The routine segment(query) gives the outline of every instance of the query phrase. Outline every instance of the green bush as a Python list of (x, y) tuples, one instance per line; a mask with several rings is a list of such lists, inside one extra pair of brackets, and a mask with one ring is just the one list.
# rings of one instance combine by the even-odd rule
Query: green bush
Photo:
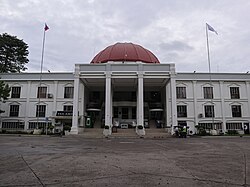
[(209, 135), (206, 131), (205, 129), (200, 129), (198, 135), (203, 136)]
[(197, 135), (202, 136), (210, 135), (210, 134), (206, 132), (206, 131), (202, 126), (198, 125), (194, 127), (198, 128), (197, 129)]
[(4, 128), (2, 131), (3, 134), (7, 132), (6, 131)]
[(238, 135), (239, 134), (237, 130), (228, 130), (227, 133), (229, 135)]
[(71, 126), (67, 125), (66, 124), (63, 128), (63, 130), (70, 131), (71, 130)]

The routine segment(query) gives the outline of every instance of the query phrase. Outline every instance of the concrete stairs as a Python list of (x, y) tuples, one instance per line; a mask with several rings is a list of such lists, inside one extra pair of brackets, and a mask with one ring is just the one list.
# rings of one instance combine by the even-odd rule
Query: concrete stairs
[[(156, 139), (160, 139), (172, 137), (169, 133), (166, 132), (164, 128), (147, 128), (145, 129), (146, 135), (145, 134), (144, 138)], [(135, 129), (123, 129), (119, 128), (118, 127), (117, 132), (113, 132), (111, 136), (108, 138), (140, 138), (136, 133)], [(103, 134), (103, 128), (85, 128), (83, 132), (80, 134), (78, 135), (84, 138), (105, 138), (105, 136)]]
[[(78, 135), (84, 138), (105, 138), (105, 136), (103, 134), (103, 128), (85, 128), (83, 132)], [(140, 137), (136, 134), (135, 129), (123, 129), (119, 128), (118, 127), (117, 132), (113, 132), (111, 136), (108, 138), (138, 138)]]
[(84, 128), (83, 132), (80, 134), (78, 135), (84, 138), (104, 138), (103, 131), (103, 129), (101, 128)]
[(118, 127), (117, 132), (113, 132), (111, 136), (112, 139), (112, 137), (115, 138), (139, 138), (139, 137), (136, 133), (135, 129), (123, 129), (119, 128)]
[(171, 134), (170, 134), (167, 132), (166, 131), (164, 128), (146, 128), (145, 131), (145, 138), (161, 139), (166, 138), (172, 137)]

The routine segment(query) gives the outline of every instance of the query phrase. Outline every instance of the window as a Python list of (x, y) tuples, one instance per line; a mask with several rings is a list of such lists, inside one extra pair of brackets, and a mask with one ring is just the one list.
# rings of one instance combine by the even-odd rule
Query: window
[(161, 102), (161, 93), (159, 92), (153, 91), (155, 92), (150, 92), (150, 97), (151, 101), (156, 102)]
[(73, 98), (74, 88), (75, 87), (65, 87), (64, 92), (64, 98)]
[(210, 129), (214, 130), (218, 130), (222, 129), (222, 124), (220, 123), (199, 123), (199, 126), (206, 130), (212, 130)]
[(93, 99), (94, 101), (99, 100), (100, 100), (100, 92), (94, 91), (93, 94)]
[(185, 121), (177, 121), (178, 125), (178, 126), (182, 127), (187, 126), (187, 122)]
[[(136, 119), (137, 114), (136, 112), (136, 110), (137, 112), (136, 107), (132, 107), (132, 119)], [(144, 116), (146, 117), (145, 113)], [(146, 111), (145, 109), (144, 111)]]
[(128, 119), (128, 108), (122, 108), (122, 119)]
[(215, 117), (214, 112), (214, 106), (210, 105), (206, 105), (208, 106), (204, 106), (205, 113), (205, 117)]
[(73, 112), (73, 106), (71, 105), (64, 105), (63, 107), (63, 111), (68, 112)]
[(12, 87), (11, 90), (11, 98), (20, 98), (21, 88), (22, 87)]
[(10, 109), (9, 116), (12, 117), (18, 117), (19, 113), (19, 105), (10, 105)]
[(232, 117), (242, 117), (241, 110), (241, 106), (239, 105), (233, 105), (231, 106), (232, 110)]
[(114, 107), (113, 114), (114, 112), (114, 118), (118, 118), (118, 107)]
[(46, 111), (46, 105), (37, 105), (36, 112), (36, 117), (45, 117)]
[(186, 97), (186, 87), (176, 87), (176, 95), (177, 99), (185, 99)]
[(45, 123), (47, 122), (29, 122), (28, 130), (29, 129), (33, 129), (37, 128), (42, 129), (47, 129), (45, 128), (52, 125), (51, 122)]
[(177, 117), (187, 117), (187, 106), (185, 105), (181, 105), (177, 106)]
[(243, 128), (242, 127), (242, 123), (226, 123), (226, 129), (231, 130), (242, 130)]
[(46, 98), (47, 92), (47, 87), (38, 87), (37, 98)]
[(135, 93), (134, 91), (130, 94), (132, 95), (131, 98), (132, 96), (131, 101), (136, 101), (137, 99), (136, 91)]
[(213, 87), (203, 87), (204, 97), (204, 99), (213, 99)]
[(239, 87), (230, 87), (230, 91), (231, 99), (240, 99)]
[(4, 121), (6, 122), (2, 122), (2, 129), (14, 129), (17, 130), (15, 129), (22, 130), (24, 129), (24, 122), (8, 122)]

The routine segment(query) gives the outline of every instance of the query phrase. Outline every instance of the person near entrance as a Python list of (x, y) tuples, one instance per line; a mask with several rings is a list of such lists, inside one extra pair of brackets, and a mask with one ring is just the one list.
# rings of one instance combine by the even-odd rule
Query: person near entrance
[(244, 123), (244, 134), (249, 134), (249, 123)]
[(177, 125), (174, 129), (175, 135), (178, 139), (179, 136), (179, 129)]
[(182, 138), (186, 138), (187, 136), (187, 126), (183, 126), (180, 130), (180, 137)]

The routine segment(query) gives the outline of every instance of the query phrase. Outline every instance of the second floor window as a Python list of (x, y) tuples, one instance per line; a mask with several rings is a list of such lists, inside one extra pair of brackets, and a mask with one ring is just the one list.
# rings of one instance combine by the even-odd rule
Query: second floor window
[(71, 105), (64, 105), (63, 107), (63, 111), (68, 112), (73, 112), (73, 106)]
[(19, 113), (19, 105), (10, 105), (10, 109), (9, 116), (12, 117), (18, 117)]
[(176, 87), (176, 95), (177, 99), (185, 99), (186, 97), (186, 87)]
[(205, 117), (215, 117), (214, 112), (214, 106), (210, 105), (206, 105), (208, 106), (204, 106), (205, 113)]
[(231, 99), (240, 99), (239, 87), (230, 87), (230, 91)]
[(204, 99), (213, 99), (213, 87), (203, 87)]
[(46, 113), (46, 105), (37, 105), (36, 110), (36, 117), (45, 117)]
[(64, 92), (64, 98), (73, 98), (74, 88), (75, 87), (65, 87)]
[(233, 105), (231, 106), (232, 110), (232, 117), (242, 117), (241, 109), (241, 105)]
[(47, 87), (38, 87), (37, 96), (37, 98), (46, 98), (47, 94)]
[(114, 117), (114, 118), (118, 118), (118, 107), (114, 107), (113, 113)]
[(21, 88), (22, 87), (12, 87), (11, 90), (11, 98), (20, 98)]
[(177, 106), (177, 117), (187, 117), (187, 106), (185, 105), (181, 105)]

